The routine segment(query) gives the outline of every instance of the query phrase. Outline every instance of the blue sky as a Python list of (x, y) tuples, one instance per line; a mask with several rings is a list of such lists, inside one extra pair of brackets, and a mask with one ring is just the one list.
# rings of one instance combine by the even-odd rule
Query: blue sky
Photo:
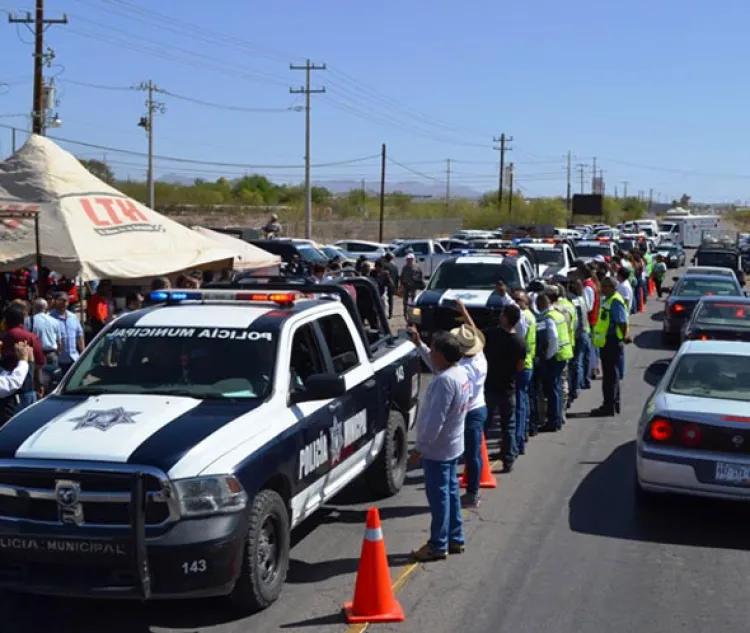
[[(313, 96), (313, 164), (337, 163), (378, 154), (384, 141), (389, 148), (388, 179), (440, 184), (445, 180), (445, 159), (452, 158), (453, 186), (484, 190), (495, 187), (498, 153), (492, 150), (492, 137), (504, 132), (515, 137), (508, 158), (516, 163), (517, 184), (529, 195), (562, 195), (565, 187), (565, 152), (572, 150), (575, 164), (590, 164), (595, 155), (610, 192), (627, 180), (630, 192), (653, 189), (663, 200), (686, 193), (705, 201), (750, 199), (750, 127), (747, 120), (746, 25), (750, 17), (750, 3), (734, 0), (713, 3), (631, 0), (626, 4), (575, 0), (528, 0), (516, 3), (476, 0), (464, 4), (442, 0), (380, 0), (373, 2), (278, 0), (271, 2), (215, 0), (46, 0), (49, 18), (68, 12), (70, 25), (50, 27), (46, 39), (57, 55), (48, 74), (57, 76), (59, 111), (64, 126), (50, 135), (141, 153), (146, 151), (145, 133), (135, 125), (143, 112), (144, 93), (125, 89), (99, 89), (78, 84), (126, 88), (148, 78), (175, 95), (256, 111), (220, 109), (162, 94), (167, 110), (155, 123), (156, 154), (205, 161), (201, 166), (157, 160), (157, 172), (213, 178), (260, 171), (279, 181), (301, 181), (304, 149), (304, 113), (291, 109), (302, 101), (288, 91), (304, 82), (304, 73), (289, 70), (289, 62), (327, 63), (327, 70), (313, 73), (314, 86), (326, 86), (327, 94)], [(30, 111), (31, 35), (26, 28), (0, 22), (0, 124), (27, 127), (27, 120), (6, 116)], [(374, 188), (379, 177), (379, 157), (313, 170), (316, 180), (366, 180)], [(141, 176), (145, 157), (60, 143), (82, 157), (106, 157), (119, 175)], [(0, 10), (20, 12), (33, 8), (32, 0), (13, 4), (0, 0)], [(0, 128), (0, 154), (10, 153), (10, 131)], [(251, 165), (290, 165), (295, 167), (254, 169)]]

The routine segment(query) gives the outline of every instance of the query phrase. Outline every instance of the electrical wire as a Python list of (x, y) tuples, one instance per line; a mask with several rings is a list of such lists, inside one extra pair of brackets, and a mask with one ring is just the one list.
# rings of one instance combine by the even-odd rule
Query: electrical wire
[[(203, 100), (175, 93), (169, 90), (159, 89), (157, 92), (169, 97), (203, 106), (232, 111), (252, 113), (275, 113), (290, 112), (298, 110), (295, 106), (291, 106), (284, 108), (253, 108), (213, 102)], [(105, 85), (86, 82), (64, 78), (59, 80), (59, 82), (94, 89), (110, 91), (127, 91), (131, 92), (136, 90), (136, 86), (127, 86)]]
[(428, 175), (413, 169), (404, 164), (397, 161), (387, 156), (387, 161), (392, 164), (396, 165), (401, 168), (413, 174), (426, 179), (437, 182), (444, 183), (445, 181)]
[[(166, 156), (154, 155), (152, 159), (185, 164), (235, 168), (244, 169), (302, 169), (305, 165), (289, 165), (249, 164), (207, 161)], [(106, 146), (54, 136), (48, 136), (51, 140), (109, 152), (141, 157), (148, 157), (145, 153)], [(380, 158), (380, 153), (347, 160), (325, 163), (311, 164), (311, 167), (316, 168), (348, 165)], [(0, 128), (14, 129), (14, 126), (0, 124)], [(29, 129), (20, 131), (30, 133)]]

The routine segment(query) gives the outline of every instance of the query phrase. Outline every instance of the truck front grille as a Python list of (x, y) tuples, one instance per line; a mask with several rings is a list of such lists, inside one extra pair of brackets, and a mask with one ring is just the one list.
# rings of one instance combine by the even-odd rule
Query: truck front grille
[[(126, 527), (131, 524), (131, 485), (126, 475), (131, 471), (125, 467), (121, 470), (98, 470), (82, 465), (77, 468), (71, 468), (54, 463), (47, 466), (31, 466), (17, 467), (4, 465), (0, 466), (0, 519), (20, 520), (55, 524), (63, 522), (57, 488), (59, 481), (70, 482), (77, 486), (77, 499), (82, 515), (79, 525)], [(165, 475), (153, 471), (144, 476), (146, 498), (145, 511), (145, 525), (150, 526), (161, 525), (169, 520), (173, 513), (169, 483)]]

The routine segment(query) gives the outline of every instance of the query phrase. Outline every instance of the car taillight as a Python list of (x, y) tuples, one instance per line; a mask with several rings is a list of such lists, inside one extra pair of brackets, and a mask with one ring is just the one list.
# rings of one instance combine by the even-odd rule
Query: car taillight
[(709, 340), (709, 338), (706, 334), (690, 333), (688, 337), (689, 340), (699, 340), (704, 341)]
[(654, 441), (661, 442), (669, 441), (673, 434), (673, 427), (670, 421), (662, 418), (657, 418), (651, 421), (649, 434)]
[(681, 437), (683, 445), (690, 447), (694, 447), (698, 445), (702, 438), (702, 433), (698, 424), (690, 423), (684, 425), (681, 430)]
[(681, 313), (685, 311), (685, 307), (682, 304), (676, 303), (670, 306), (670, 310), (673, 314), (677, 314)]

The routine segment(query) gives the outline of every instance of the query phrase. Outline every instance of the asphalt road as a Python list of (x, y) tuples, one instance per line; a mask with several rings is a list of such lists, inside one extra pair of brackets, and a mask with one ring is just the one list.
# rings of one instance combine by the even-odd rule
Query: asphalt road
[(663, 303), (650, 300), (647, 313), (633, 317), (634, 344), (627, 347), (622, 414), (615, 419), (588, 418), (588, 411), (600, 404), (600, 382), (577, 401), (562, 432), (535, 437), (511, 475), (499, 475), (500, 487), (486, 494), (481, 508), (466, 513), (467, 551), (442, 562), (411, 567), (407, 554), (426, 540), (429, 521), (420, 470), (410, 471), (405, 489), (395, 498), (373, 502), (364, 488), (355, 486), (295, 532), (289, 580), (280, 601), (266, 612), (236, 621), (221, 600), (143, 605), (34, 598), (0, 605), (0, 632), (131, 633), (174, 631), (225, 633), (287, 631), (346, 632), (341, 613), (342, 602), (351, 599), (367, 507), (374, 502), (380, 508), (393, 579), (408, 620), (401, 624), (372, 626), (373, 630), (442, 633), (599, 633), (744, 631), (750, 615), (746, 589), (750, 565), (747, 531), (750, 510), (734, 505), (670, 499), (650, 515), (636, 509), (633, 494), (635, 424), (645, 399), (673, 352), (662, 348), (658, 315)]

